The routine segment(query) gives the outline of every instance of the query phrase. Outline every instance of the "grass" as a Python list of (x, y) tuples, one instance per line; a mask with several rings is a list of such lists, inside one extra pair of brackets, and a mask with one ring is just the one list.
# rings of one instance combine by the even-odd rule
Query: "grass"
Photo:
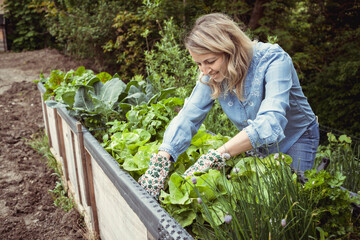
[(29, 139), (27, 139), (27, 143), (35, 150), (39, 153), (46, 162), (49, 168), (50, 168), (54, 171), (53, 175), (57, 176), (57, 180), (54, 189), (49, 189), (48, 191), (54, 199), (54, 204), (58, 207), (62, 209), (67, 212), (71, 210), (74, 206), (74, 202), (72, 198), (68, 195), (62, 180), (62, 171), (57, 162), (57, 161), (51, 152), (49, 146), (48, 142), (48, 138), (45, 133), (42, 131), (35, 134)]

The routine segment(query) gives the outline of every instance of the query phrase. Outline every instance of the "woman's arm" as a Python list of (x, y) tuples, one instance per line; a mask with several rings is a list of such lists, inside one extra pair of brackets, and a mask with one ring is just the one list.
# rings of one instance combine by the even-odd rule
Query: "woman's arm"
[[(211, 91), (210, 87), (201, 82), (198, 81), (191, 94), (186, 100), (182, 109), (177, 116), (173, 118), (166, 129), (164, 134), (163, 141), (159, 148), (159, 153), (169, 156), (162, 151), (167, 153), (172, 156), (172, 161), (176, 161), (179, 155), (185, 151), (190, 146), (192, 138), (197, 132), (203, 122), (204, 121), (214, 102), (211, 98)], [(209, 76), (205, 76), (203, 80), (207, 81), (208, 77)]]
[(225, 153), (229, 153), (231, 157), (232, 156), (235, 156), (239, 154), (249, 150), (253, 148), (251, 144), (250, 140), (247, 134), (244, 130), (242, 130), (236, 135), (227, 142), (222, 146), (217, 149), (218, 152), (222, 154)]

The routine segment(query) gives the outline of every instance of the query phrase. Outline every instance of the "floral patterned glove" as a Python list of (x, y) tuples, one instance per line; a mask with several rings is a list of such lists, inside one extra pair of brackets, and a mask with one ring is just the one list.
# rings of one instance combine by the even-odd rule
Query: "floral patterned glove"
[(149, 167), (145, 173), (140, 177), (138, 181), (143, 188), (152, 196), (157, 199), (159, 197), (161, 189), (163, 189), (165, 180), (169, 172), (171, 164), (171, 161), (167, 158), (159, 154), (153, 153), (150, 158)]
[(217, 151), (213, 149), (211, 149), (206, 153), (208, 154), (203, 154), (195, 163), (195, 164), (190, 167), (185, 171), (184, 176), (186, 177), (191, 176), (196, 172), (204, 172), (211, 168), (219, 170), (225, 166), (227, 166), (225, 162), (226, 158), (221, 154)]

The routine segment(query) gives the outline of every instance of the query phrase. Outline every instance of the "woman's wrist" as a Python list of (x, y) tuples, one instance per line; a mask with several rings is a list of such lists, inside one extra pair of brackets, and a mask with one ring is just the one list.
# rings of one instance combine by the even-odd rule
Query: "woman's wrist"
[(170, 159), (171, 156), (168, 152), (164, 151), (159, 151), (158, 154), (167, 158), (168, 159)]
[(228, 150), (226, 146), (226, 144), (223, 145), (219, 148), (217, 150), (221, 155), (223, 158), (227, 160), (227, 159), (231, 158), (231, 155)]

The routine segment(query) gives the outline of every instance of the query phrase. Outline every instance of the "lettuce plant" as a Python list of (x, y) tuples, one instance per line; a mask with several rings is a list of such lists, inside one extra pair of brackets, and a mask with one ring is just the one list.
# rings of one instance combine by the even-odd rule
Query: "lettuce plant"
[[(125, 116), (132, 106), (144, 104), (149, 105), (166, 98), (167, 95), (175, 91), (175, 88), (168, 88), (161, 91), (155, 92), (152, 87), (149, 81), (145, 82), (141, 76), (136, 76), (127, 84), (120, 80), (117, 74), (112, 76), (104, 72), (96, 75), (90, 70), (86, 70), (84, 67), (80, 67), (75, 71), (72, 70), (66, 73), (54, 69), (48, 78), (42, 78), (41, 81), (44, 85), (46, 89), (44, 96), (45, 103), (50, 107), (55, 108), (65, 108), (69, 111), (69, 115), (81, 121), (87, 128), (92, 129), (101, 128), (105, 127), (107, 123), (116, 119), (125, 120)], [(54, 99), (49, 98), (54, 95)]]

